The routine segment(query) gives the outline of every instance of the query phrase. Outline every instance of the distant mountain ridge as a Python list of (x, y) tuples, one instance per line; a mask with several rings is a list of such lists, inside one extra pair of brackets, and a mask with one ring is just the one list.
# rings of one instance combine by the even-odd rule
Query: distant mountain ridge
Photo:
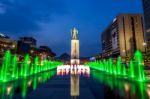
[(60, 60), (65, 60), (69, 61), (71, 57), (70, 56), (68, 53), (64, 53), (58, 57), (56, 58)]

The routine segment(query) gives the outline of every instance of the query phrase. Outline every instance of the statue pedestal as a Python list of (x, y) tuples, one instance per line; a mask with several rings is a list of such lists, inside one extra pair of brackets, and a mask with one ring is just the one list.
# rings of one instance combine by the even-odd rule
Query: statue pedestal
[(72, 65), (79, 65), (80, 64), (79, 55), (79, 40), (71, 40), (71, 62), (70, 60), (71, 64)]
[(71, 65), (80, 65), (80, 60), (78, 59), (71, 59)]

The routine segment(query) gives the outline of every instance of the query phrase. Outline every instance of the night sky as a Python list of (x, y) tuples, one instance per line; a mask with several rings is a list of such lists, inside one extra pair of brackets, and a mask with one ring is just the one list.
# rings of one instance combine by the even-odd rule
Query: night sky
[(0, 0), (0, 32), (9, 36), (14, 39), (17, 39), (22, 36), (31, 36), (37, 39), (37, 42), (38, 46), (43, 45), (47, 45), (58, 55), (62, 54), (62, 53), (66, 52), (70, 54), (70, 50), (71, 28), (75, 27), (79, 30), (80, 48), (80, 52), (81, 56), (91, 56), (100, 53), (101, 49), (100, 35), (115, 17), (117, 15), (121, 13), (142, 13), (142, 7), (141, 0)]

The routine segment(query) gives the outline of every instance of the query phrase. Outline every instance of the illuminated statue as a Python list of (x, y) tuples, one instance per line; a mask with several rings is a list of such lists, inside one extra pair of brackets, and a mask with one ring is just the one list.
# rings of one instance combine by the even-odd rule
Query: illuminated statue
[(78, 31), (75, 27), (72, 31), (71, 29), (71, 33), (72, 39), (79, 39), (77, 37)]
[(80, 64), (79, 53), (79, 45), (78, 34), (78, 30), (75, 28), (74, 27), (71, 31), (71, 38), (72, 36), (71, 43), (71, 65), (79, 65)]

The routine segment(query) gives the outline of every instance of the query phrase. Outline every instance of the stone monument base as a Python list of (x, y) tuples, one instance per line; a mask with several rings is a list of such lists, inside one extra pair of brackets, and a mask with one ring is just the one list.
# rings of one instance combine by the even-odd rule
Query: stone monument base
[(78, 59), (71, 59), (70, 63), (72, 64), (70, 65), (80, 65), (80, 60)]

